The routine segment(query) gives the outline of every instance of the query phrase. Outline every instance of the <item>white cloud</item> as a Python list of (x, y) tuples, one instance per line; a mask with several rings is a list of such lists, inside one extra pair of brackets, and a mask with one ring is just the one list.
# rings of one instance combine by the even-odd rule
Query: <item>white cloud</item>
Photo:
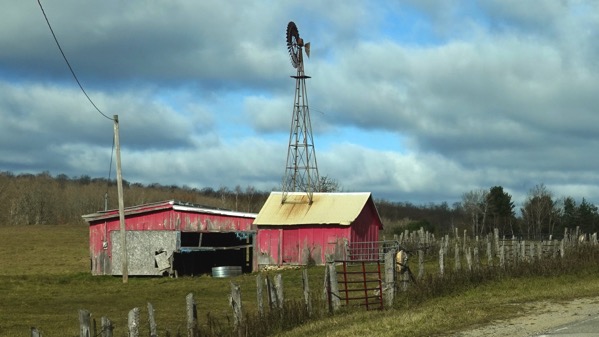
[[(418, 1), (382, 2), (313, 1), (271, 2), (214, 1), (116, 2), (89, 3), (71, 0), (43, 3), (61, 44), (88, 93), (107, 115), (119, 114), (122, 137), (124, 175), (128, 181), (194, 186), (249, 185), (268, 190), (279, 185), (283, 173), (294, 86), (285, 43), (285, 28), (291, 19), (297, 23), (301, 36), (312, 43), (312, 57), (306, 63), (308, 90), (317, 154), (322, 174), (330, 175), (348, 190), (370, 190), (381, 197), (418, 202), (458, 200), (465, 191), (501, 185), (516, 198), (523, 198), (531, 187), (542, 182), (557, 192), (599, 203), (597, 160), (592, 154), (599, 144), (596, 89), (599, 85), (599, 7), (594, 1), (527, 2), (491, 1), (478, 3)], [(113, 124), (95, 112), (78, 89), (59, 54), (36, 2), (19, 2), (1, 14), (0, 61), (0, 169), (104, 176), (108, 166)], [(398, 149), (373, 141), (378, 133), (397, 136), (402, 145)]]

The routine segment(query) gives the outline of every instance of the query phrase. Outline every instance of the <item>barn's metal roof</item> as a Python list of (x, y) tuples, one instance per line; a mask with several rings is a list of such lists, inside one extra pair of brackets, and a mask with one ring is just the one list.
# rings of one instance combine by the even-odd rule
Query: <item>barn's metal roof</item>
[[(128, 207), (124, 209), (125, 216), (150, 212), (168, 209), (172, 209), (180, 211), (212, 214), (236, 217), (251, 218), (255, 218), (257, 214), (253, 213), (238, 212), (214, 208), (173, 200), (169, 200), (158, 202), (145, 204)], [(116, 210), (99, 211), (99, 212), (94, 213), (81, 216), (86, 222), (90, 223), (94, 221), (111, 219), (119, 216), (119, 212), (117, 208)]]
[(313, 193), (313, 202), (309, 205), (307, 194), (302, 192), (289, 192), (284, 204), (282, 202), (283, 192), (271, 192), (271, 194), (258, 214), (254, 222), (255, 225), (283, 225), (324, 224), (349, 225), (354, 222), (371, 197), (371, 193), (367, 192), (361, 193)]

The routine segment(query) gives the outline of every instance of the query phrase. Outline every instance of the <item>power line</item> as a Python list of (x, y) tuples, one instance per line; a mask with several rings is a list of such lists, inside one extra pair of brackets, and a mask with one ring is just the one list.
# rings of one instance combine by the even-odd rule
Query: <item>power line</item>
[(114, 120), (113, 119), (104, 114), (95, 104), (89, 96), (83, 87), (75, 73), (68, 60), (60, 45), (58, 40), (52, 28), (48, 18), (43, 8), (40, 0), (37, 1), (53, 37), (58, 48), (72, 75), (83, 93), (94, 108), (104, 117), (110, 120)]
[[(40, 0), (38, 0), (38, 4), (45, 19), (47, 23), (49, 29), (60, 52), (72, 75), (81, 90), (85, 96), (94, 108), (104, 117), (114, 122), (114, 119), (107, 116), (97, 107), (93, 101), (86, 92), (74, 71), (61, 47), (59, 42), (52, 28), (48, 18), (44, 10)], [(108, 175), (107, 188), (109, 184), (111, 175), (112, 163), (114, 152), (115, 143), (115, 139), (113, 136), (111, 155)], [(108, 190), (105, 195), (107, 199)]]

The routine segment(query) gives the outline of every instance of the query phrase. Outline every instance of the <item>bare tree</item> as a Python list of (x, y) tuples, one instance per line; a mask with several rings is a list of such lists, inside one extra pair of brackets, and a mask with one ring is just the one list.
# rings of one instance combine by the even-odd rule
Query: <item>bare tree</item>
[(522, 209), (521, 210), (523, 221), (526, 227), (527, 234), (529, 238), (540, 239), (543, 234), (552, 235), (553, 230), (558, 214), (557, 203), (553, 201), (553, 194), (548, 190), (544, 184), (540, 184), (535, 186), (531, 189)]
[(468, 215), (471, 221), (473, 235), (483, 234), (485, 231), (486, 218), (488, 209), (488, 191), (483, 189), (478, 190), (474, 190), (467, 192), (462, 195), (462, 205), (464, 210)]
[(326, 176), (320, 176), (318, 187), (318, 191), (321, 192), (337, 192), (341, 191), (340, 185), (339, 185), (338, 181), (330, 177)]

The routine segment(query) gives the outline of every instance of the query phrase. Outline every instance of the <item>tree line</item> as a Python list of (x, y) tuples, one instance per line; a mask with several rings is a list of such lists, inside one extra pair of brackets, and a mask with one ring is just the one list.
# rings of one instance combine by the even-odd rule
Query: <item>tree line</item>
[(450, 207), (445, 203), (417, 207), (408, 203), (393, 203), (386, 201), (378, 201), (377, 206), (387, 228), (386, 233), (391, 234), (398, 234), (407, 229), (414, 230), (422, 227), (431, 232), (441, 234), (454, 233), (456, 229), (461, 230), (467, 230), (475, 235), (481, 236), (491, 233), (496, 227), (502, 237), (541, 240), (552, 238), (559, 239), (563, 237), (565, 228), (574, 229), (578, 227), (582, 233), (591, 233), (599, 231), (599, 215), (598, 208), (584, 198), (578, 203), (572, 196), (556, 198), (550, 190), (542, 183), (533, 187), (529, 192), (520, 209), (517, 210), (510, 194), (504, 191), (502, 186), (494, 186), (487, 190), (483, 189), (469, 191), (463, 194), (460, 202), (456, 202)]
[[(408, 202), (397, 202), (375, 199), (375, 203), (385, 226), (384, 235), (399, 234), (407, 229), (412, 230), (422, 228), (439, 235), (467, 229), (469, 233), (482, 236), (498, 228), (502, 236), (532, 239), (561, 238), (565, 228), (580, 228), (582, 232), (590, 233), (599, 230), (599, 209), (584, 198), (578, 202), (572, 197), (557, 198), (541, 183), (531, 189), (521, 208), (517, 211), (511, 196), (500, 186), (465, 192), (460, 201), (450, 205), (446, 203), (419, 205)], [(103, 178), (92, 178), (88, 176), (69, 177), (63, 174), (53, 176), (47, 172), (36, 174), (15, 174), (5, 171), (0, 173), (0, 225), (26, 225), (83, 224), (81, 215), (93, 213), (101, 210), (118, 208), (116, 181)], [(255, 213), (259, 212), (270, 191), (260, 191), (252, 186), (230, 188), (222, 186), (216, 189), (211, 187), (193, 188), (186, 186), (132, 183), (123, 180), (125, 207), (166, 200), (176, 200), (209, 207)], [(342, 189), (337, 181), (328, 177), (321, 177), (321, 191), (334, 192)]]

